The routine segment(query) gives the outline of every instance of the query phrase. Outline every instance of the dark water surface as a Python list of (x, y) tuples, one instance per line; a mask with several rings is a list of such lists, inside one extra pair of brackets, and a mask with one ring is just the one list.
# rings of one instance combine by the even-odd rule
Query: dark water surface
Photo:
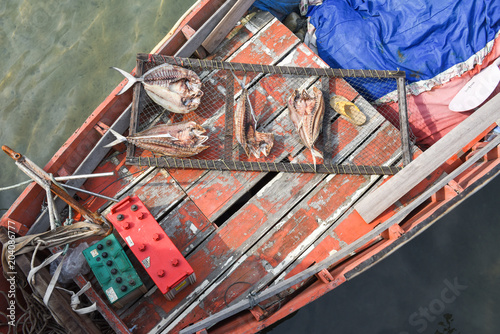
[[(108, 68), (113, 65), (130, 71), (134, 67), (136, 53), (150, 51), (170, 29), (180, 16), (193, 4), (195, 0), (107, 1), (2, 0), (0, 4), (0, 18), (2, 25), (0, 32), (0, 142), (26, 155), (43, 167), (57, 150), (122, 79), (121, 75)], [(500, 295), (498, 287), (500, 280), (500, 214), (498, 197), (500, 186), (500, 178), (490, 184), (408, 244), (379, 264), (296, 313), (267, 332), (274, 333), (500, 333)], [(25, 175), (17, 170), (12, 160), (1, 152), (0, 157), (0, 188), (28, 179)], [(0, 210), (9, 207), (23, 188), (0, 193)]]

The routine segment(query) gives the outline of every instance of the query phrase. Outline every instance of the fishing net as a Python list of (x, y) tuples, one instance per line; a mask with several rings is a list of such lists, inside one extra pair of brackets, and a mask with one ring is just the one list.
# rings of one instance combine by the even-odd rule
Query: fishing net
[[(144, 150), (129, 143), (127, 154), (127, 164), (157, 166), (161, 167), (274, 172), (306, 172), (319, 173), (374, 174), (382, 175), (393, 174), (401, 169), (401, 159), (409, 160), (412, 137), (409, 132), (407, 119), (404, 72), (347, 70), (324, 68), (277, 66), (235, 63), (145, 54), (138, 54), (136, 77), (141, 75), (152, 68), (164, 63), (180, 66), (194, 71), (201, 78), (203, 95), (199, 107), (195, 110), (185, 114), (173, 113), (156, 104), (146, 93), (142, 84), (135, 86), (130, 131), (131, 135), (160, 124), (170, 124), (191, 121), (203, 126), (207, 130), (208, 140), (204, 143), (210, 147), (189, 158), (176, 158)], [(295, 90), (310, 90), (314, 86), (321, 90), (325, 103), (325, 113), (320, 134), (314, 147), (323, 154), (323, 158), (317, 158), (314, 166), (311, 150), (304, 145), (290, 118), (287, 101)], [(257, 158), (253, 155), (248, 156), (235, 137), (234, 113), (242, 96), (242, 84), (248, 92), (247, 106), (253, 109), (257, 123), (257, 131), (274, 135), (273, 145), (268, 155)], [(378, 91), (394, 91), (381, 99), (376, 97)], [(352, 109), (338, 107), (351, 102)], [(391, 99), (397, 103), (388, 104), (383, 100)], [(344, 110), (344, 114), (339, 114), (339, 110)]]

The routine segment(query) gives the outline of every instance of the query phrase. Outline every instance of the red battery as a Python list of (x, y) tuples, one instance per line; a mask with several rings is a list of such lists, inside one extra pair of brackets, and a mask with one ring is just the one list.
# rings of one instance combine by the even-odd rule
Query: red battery
[(190, 284), (196, 281), (195, 274), (192, 268), (186, 260), (142, 202), (137, 196), (128, 196), (113, 206), (107, 218), (113, 225), (115, 229), (123, 239), (151, 277), (159, 289), (167, 299), (172, 300), (177, 293)]

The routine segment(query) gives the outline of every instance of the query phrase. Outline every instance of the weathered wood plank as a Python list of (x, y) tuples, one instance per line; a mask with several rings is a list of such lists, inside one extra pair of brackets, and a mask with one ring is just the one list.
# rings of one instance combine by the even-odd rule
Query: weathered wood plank
[(254, 0), (238, 0), (222, 19), (219, 22), (215, 28), (210, 33), (206, 38), (202, 44), (202, 45), (209, 53), (213, 53), (213, 52), (221, 42), (233, 28), (235, 25), (249, 8), (253, 4)]
[(257, 11), (242, 19), (241, 24), (235, 27), (221, 43), (214, 52), (214, 53), (208, 56), (207, 59), (220, 61), (225, 59), (236, 51), (262, 28), (274, 18), (269, 12), (263, 11)]
[(190, 57), (196, 50), (216, 26), (219, 22), (228, 12), (236, 2), (236, 0), (228, 0), (224, 3), (220, 7), (196, 32), (177, 52), (176, 55), (180, 57)]
[(217, 228), (204, 215), (202, 211), (196, 206), (192, 200), (188, 198), (184, 198), (183, 202), (178, 205), (164, 218), (159, 223), (160, 225), (178, 249), (186, 256), (210, 235)]
[(482, 107), (458, 125), (446, 135), (424, 152), (396, 175), (358, 203), (355, 208), (356, 210), (367, 223), (371, 222), (384, 211), (432, 172), (444, 163), (471, 141), (478, 136), (488, 127), (500, 118), (500, 94), (493, 98)]

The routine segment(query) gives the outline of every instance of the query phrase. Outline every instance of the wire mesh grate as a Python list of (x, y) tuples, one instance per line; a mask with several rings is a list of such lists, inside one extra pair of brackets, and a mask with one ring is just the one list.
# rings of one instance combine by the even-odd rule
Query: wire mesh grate
[[(404, 100), (404, 80), (398, 84), (398, 80), (405, 77), (403, 72), (344, 70), (325, 68), (308, 68), (235, 63), (144, 54), (138, 54), (137, 71), (138, 76), (159, 65), (166, 63), (193, 70), (201, 80), (203, 95), (197, 108), (185, 114), (171, 112), (154, 102), (146, 92), (143, 85), (135, 85), (130, 135), (164, 124), (176, 124), (193, 121), (205, 128), (208, 139), (202, 144), (209, 147), (195, 155), (182, 158), (158, 154), (130, 144), (127, 153), (127, 164), (152, 165), (161, 167), (253, 171), (267, 172), (271, 171), (356, 174), (394, 174), (402, 168), (394, 165), (401, 153), (408, 151), (410, 138), (407, 131), (399, 132), (393, 125), (401, 129), (400, 121), (407, 122), (406, 118), (399, 117), (399, 110), (384, 110), (384, 105), (379, 106), (376, 99), (377, 89), (400, 91)], [(321, 131), (313, 147), (322, 154), (323, 158), (313, 158), (311, 150), (306, 147), (291, 119), (287, 102), (292, 94), (313, 93), (313, 86), (322, 92), (325, 108)], [(257, 132), (272, 134), (271, 148), (266, 157), (263, 150), (249, 154), (238, 141), (236, 135), (241, 123), (233, 117), (243, 103), (253, 111)], [(405, 107), (404, 101), (399, 101), (399, 105)], [(242, 93), (246, 90), (248, 98)]]

